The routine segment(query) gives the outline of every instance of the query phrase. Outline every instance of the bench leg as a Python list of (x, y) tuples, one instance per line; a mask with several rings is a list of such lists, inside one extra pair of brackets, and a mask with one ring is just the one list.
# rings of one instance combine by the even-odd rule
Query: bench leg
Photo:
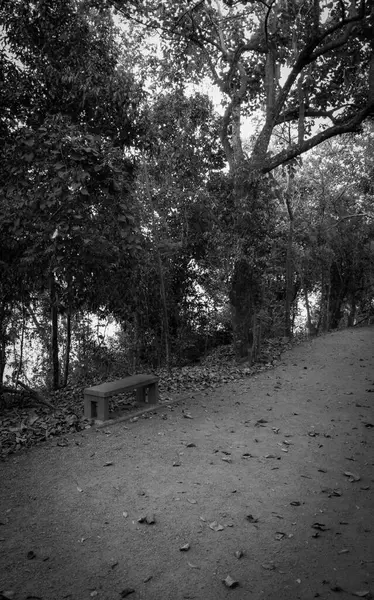
[(98, 398), (97, 401), (97, 419), (102, 421), (106, 421), (109, 420), (109, 398)]
[(155, 384), (150, 385), (148, 389), (148, 403), (151, 404), (157, 404), (158, 402), (158, 385), (157, 383), (153, 383)]
[(85, 418), (92, 419), (97, 419), (103, 421), (109, 420), (109, 398), (102, 398), (95, 396), (91, 396), (85, 393), (84, 398), (84, 414)]
[(140, 404), (145, 404), (146, 402), (146, 388), (144, 387), (142, 388), (137, 388), (136, 391), (136, 402)]
[[(143, 387), (136, 390), (136, 399), (137, 403), (141, 404), (145, 404), (147, 399), (149, 404), (158, 404), (158, 384), (156, 383), (148, 386)], [(148, 392), (146, 395), (146, 390)]]

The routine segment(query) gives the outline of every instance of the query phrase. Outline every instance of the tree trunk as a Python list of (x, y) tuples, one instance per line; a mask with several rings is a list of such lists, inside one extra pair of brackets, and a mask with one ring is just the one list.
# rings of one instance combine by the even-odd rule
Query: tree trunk
[(352, 328), (355, 324), (356, 315), (357, 307), (355, 294), (354, 292), (350, 294), (350, 310), (348, 315), (347, 326)]
[(3, 379), (5, 370), (6, 362), (6, 357), (7, 339), (8, 341), (7, 334), (7, 322), (6, 313), (3, 303), (0, 307), (0, 387), (3, 383)]
[(56, 286), (53, 271), (50, 277), (50, 299), (51, 321), (51, 346), (52, 380), (52, 390), (58, 390), (60, 382), (59, 365), (58, 336), (58, 318), (57, 297)]
[(66, 318), (66, 346), (65, 353), (64, 370), (63, 383), (63, 387), (67, 387), (69, 372), (70, 357), (71, 345), (71, 312), (69, 306)]
[(328, 276), (327, 278), (325, 272), (322, 273), (321, 284), (321, 290), (320, 311), (319, 320), (317, 329), (326, 332), (329, 330), (330, 301), (331, 282), (330, 281), (330, 269), (331, 268), (327, 269)]
[(288, 234), (286, 255), (285, 276), (286, 283), (285, 306), (285, 336), (291, 338), (292, 336), (292, 324), (291, 309), (294, 296), (294, 278), (293, 255), (293, 239), (294, 217), (290, 199), (291, 191), (291, 178), (289, 173), (288, 175), (288, 184), (285, 199), (289, 220), (289, 230)]
[(318, 329), (314, 323), (312, 323), (311, 317), (308, 293), (306, 285), (304, 283), (303, 287), (304, 291), (305, 303), (307, 315), (307, 332), (309, 336), (316, 336), (318, 333)]
[(71, 276), (69, 273), (68, 277), (67, 300), (66, 326), (66, 344), (65, 353), (64, 368), (63, 383), (63, 387), (66, 387), (68, 382), (70, 361), (71, 345), (71, 327), (72, 305), (72, 287)]
[(155, 216), (155, 210), (153, 202), (147, 166), (146, 162), (144, 160), (143, 164), (146, 193), (150, 208), (152, 212), (152, 217), (153, 233), (155, 241), (155, 250), (156, 252), (158, 265), (160, 282), (160, 291), (162, 306), (162, 316), (163, 318), (161, 323), (163, 332), (165, 347), (165, 357), (166, 367), (169, 368), (170, 364), (169, 316), (168, 311), (166, 295), (164, 271), (159, 246), (159, 235), (154, 216)]
[(24, 348), (25, 326), (26, 314), (24, 302), (22, 302), (22, 326), (20, 343), (19, 358), (18, 367), (15, 379), (15, 381), (18, 381), (23, 370), (23, 354)]
[(232, 320), (234, 343), (235, 350), (237, 358), (241, 361), (248, 360), (250, 364), (255, 360), (260, 349), (261, 337), (257, 320), (257, 314), (261, 301), (261, 279), (257, 276), (252, 266), (244, 257), (236, 261), (234, 269), (234, 273), (231, 282), (230, 297)]
[(169, 368), (170, 364), (170, 348), (169, 335), (168, 316), (168, 312), (166, 296), (164, 275), (162, 263), (160, 253), (157, 248), (157, 256), (159, 269), (160, 279), (160, 289), (163, 311), (163, 327), (165, 346), (165, 357), (166, 367)]

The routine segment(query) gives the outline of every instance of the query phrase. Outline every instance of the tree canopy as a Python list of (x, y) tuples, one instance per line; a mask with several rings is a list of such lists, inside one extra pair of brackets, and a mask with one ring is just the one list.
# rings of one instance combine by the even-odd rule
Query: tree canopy
[(238, 359), (252, 362), (261, 357), (264, 338), (294, 335), (298, 328), (319, 331), (359, 322), (373, 311), (373, 239), (374, 8), (370, 0), (184, 0), (179, 3), (130, 0), (4, 0), (0, 2), (1, 35), (0, 56), (0, 333), (0, 376), (12, 362), (11, 378), (14, 383), (26, 379), (25, 340), (38, 337), (43, 349), (46, 381), (55, 388), (69, 380), (69, 364), (87, 363), (85, 353), (105, 355), (101, 338), (94, 342), (87, 324), (93, 315), (117, 320), (121, 350), (134, 371), (141, 363), (155, 367), (194, 360), (222, 341), (233, 342)]

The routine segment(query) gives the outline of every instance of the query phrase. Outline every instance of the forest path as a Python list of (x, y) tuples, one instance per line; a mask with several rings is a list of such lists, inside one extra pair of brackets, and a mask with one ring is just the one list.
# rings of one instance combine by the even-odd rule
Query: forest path
[[(134, 422), (128, 421), (71, 435), (67, 447), (46, 444), (0, 463), (0, 590), (16, 600), (39, 598), (46, 600), (120, 599), (129, 596), (135, 600), (224, 599), (285, 600), (338, 597), (351, 598), (353, 591), (368, 599), (374, 592), (374, 327), (345, 330), (313, 340), (286, 352), (276, 368), (188, 399)], [(229, 576), (239, 584), (231, 589), (221, 581)], [(137, 522), (142, 515), (155, 523)]]

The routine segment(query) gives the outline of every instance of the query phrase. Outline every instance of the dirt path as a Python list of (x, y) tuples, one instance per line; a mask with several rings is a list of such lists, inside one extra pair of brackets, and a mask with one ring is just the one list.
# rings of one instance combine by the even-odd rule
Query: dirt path
[[(193, 598), (200, 600), (239, 599), (287, 600), (336, 597), (349, 599), (354, 591), (369, 599), (374, 592), (374, 410), (374, 328), (344, 331), (311, 341), (287, 353), (278, 367), (249, 379), (216, 389), (132, 423), (125, 422), (71, 436), (69, 446), (46, 445), (0, 463), (0, 589), (15, 600), (38, 598), (45, 600), (121, 599), (174, 600)], [(222, 580), (229, 576), (240, 584), (228, 589)], [(145, 514), (153, 523), (137, 522)]]

